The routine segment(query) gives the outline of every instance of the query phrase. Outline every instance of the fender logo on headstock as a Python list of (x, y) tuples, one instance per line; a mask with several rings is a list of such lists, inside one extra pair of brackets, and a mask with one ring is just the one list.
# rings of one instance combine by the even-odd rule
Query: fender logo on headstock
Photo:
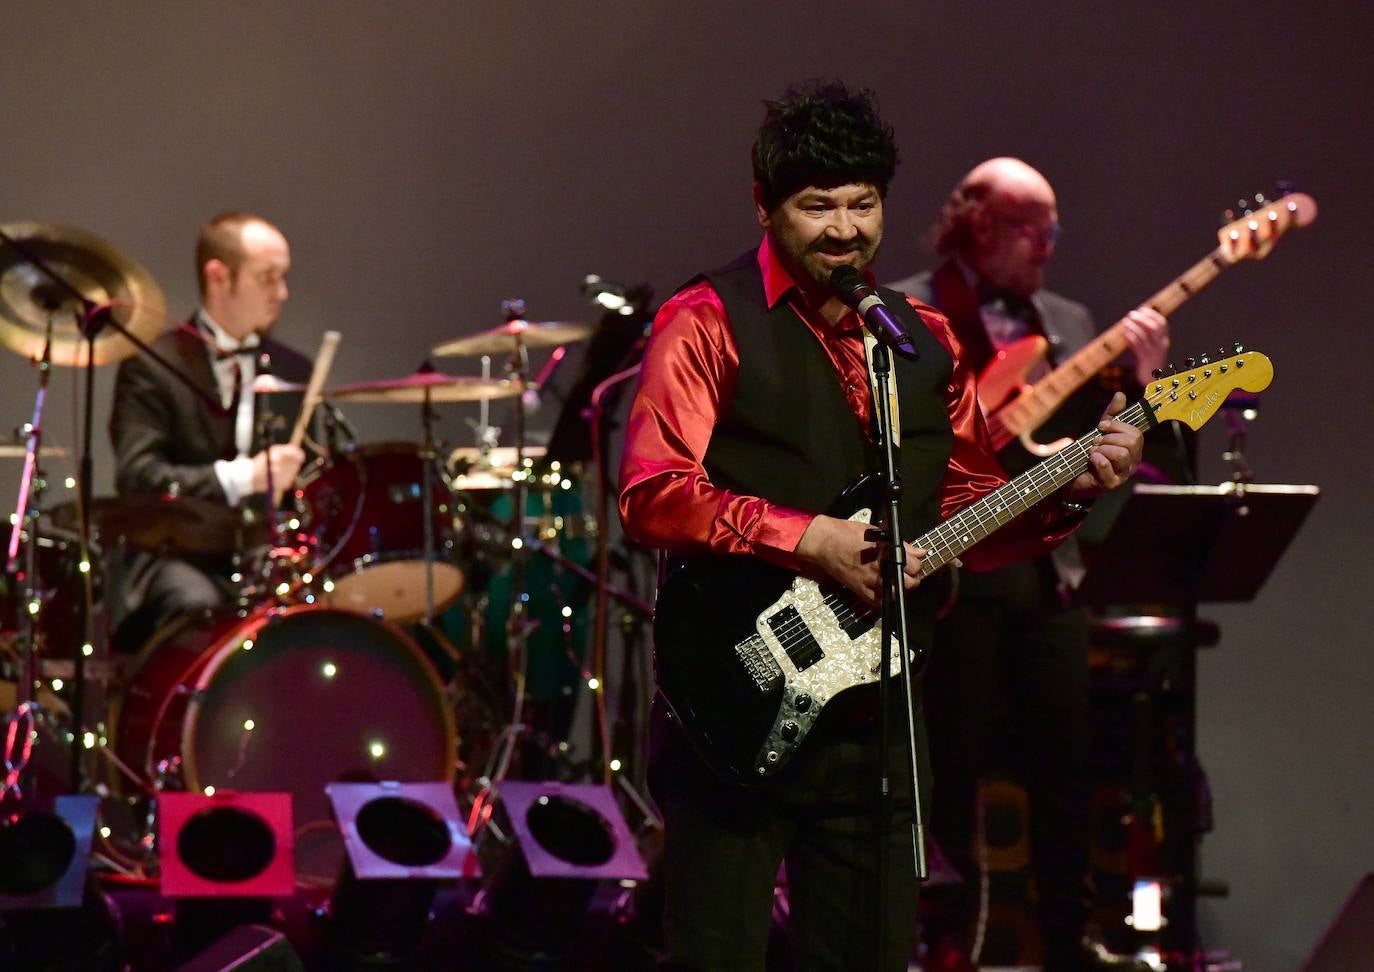
[(1213, 391), (1206, 398), (1203, 404), (1190, 410), (1190, 420), (1202, 424), (1209, 418), (1217, 403), (1227, 397), (1228, 392)]

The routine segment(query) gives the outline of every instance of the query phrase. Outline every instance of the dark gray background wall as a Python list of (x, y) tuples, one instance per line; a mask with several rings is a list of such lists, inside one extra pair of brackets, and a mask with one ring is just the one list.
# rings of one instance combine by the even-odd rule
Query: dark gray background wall
[[(497, 325), (501, 298), (524, 296), (532, 319), (591, 319), (576, 287), (587, 271), (666, 292), (678, 281), (755, 241), (746, 153), (765, 99), (800, 77), (835, 76), (875, 89), (903, 149), (879, 272), (891, 279), (930, 262), (917, 241), (947, 189), (976, 161), (1004, 152), (1030, 160), (1055, 182), (1067, 231), (1052, 269), (1052, 285), (1089, 303), (1105, 325), (1151, 294), (1212, 248), (1221, 209), (1278, 178), (1292, 179), (1322, 207), (1316, 225), (1288, 236), (1265, 262), (1238, 265), (1173, 317), (1178, 357), (1239, 340), (1269, 353), (1277, 371), (1248, 452), (1262, 482), (1320, 484), (1324, 498), (1255, 603), (1208, 608), (1224, 636), (1200, 661), (1200, 746), (1215, 796), (1216, 829), (1202, 848), (1205, 873), (1231, 882), (1231, 898), (1201, 905), (1207, 942), (1233, 950), (1256, 972), (1292, 970), (1374, 858), (1365, 811), (1372, 801), (1368, 483), (1371, 479), (1368, 303), (1370, 199), (1371, 8), (1362, 4), (1182, 4), (875, 2), (864, 4), (614, 1), (591, 3), (195, 3), (134, 1), (6, 5), (0, 43), (0, 220), (67, 223), (103, 237), (151, 271), (179, 316), (195, 304), (190, 248), (200, 221), (221, 208), (248, 208), (279, 222), (294, 246), (293, 296), (278, 333), (309, 351), (328, 327), (344, 333), (331, 384), (410, 373), (436, 342)], [(0, 351), (0, 428), (29, 417), (35, 374), (16, 354)], [(53, 377), (47, 425), (50, 442), (77, 447), (77, 374), (63, 369)], [(368, 440), (418, 437), (413, 409), (355, 405), (349, 416)], [(1209, 427), (1201, 439), (1207, 475), (1222, 477), (1223, 432)], [(445, 406), (440, 434), (463, 445), (471, 406)], [(95, 458), (97, 495), (111, 490), (110, 455), (101, 431)], [(102, 430), (113, 370), (97, 374), (97, 430)], [(445, 358), (442, 369), (474, 373), (475, 361)]]

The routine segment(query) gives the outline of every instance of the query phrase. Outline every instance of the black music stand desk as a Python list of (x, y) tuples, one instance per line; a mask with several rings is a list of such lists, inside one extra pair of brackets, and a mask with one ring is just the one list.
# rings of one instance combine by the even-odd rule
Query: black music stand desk
[(1197, 946), (1196, 897), (1213, 883), (1199, 880), (1197, 853), (1202, 834), (1212, 828), (1205, 773), (1196, 759), (1196, 649), (1217, 643), (1217, 625), (1196, 617), (1198, 604), (1252, 601), (1296, 535), (1320, 493), (1315, 485), (1226, 484), (1191, 486), (1137, 484), (1102, 497), (1079, 535), (1085, 571), (1075, 599), (1093, 610), (1094, 646), (1113, 645), (1130, 660), (1125, 681), (1095, 683), (1095, 704), (1105, 712), (1132, 706), (1137, 714), (1127, 742), (1119, 743), (1113, 755), (1127, 760), (1135, 798), (1158, 798), (1163, 816), (1158, 854), (1164, 872), (1177, 878), (1167, 909), (1163, 945), (1189, 952)]
[(1187, 606), (1210, 602), (1244, 602), (1253, 600), (1297, 533), (1320, 493), (1315, 485), (1228, 484), (1191, 486), (1138, 484), (1131, 490), (1103, 498), (1111, 506), (1120, 506), (1113, 518), (1086, 525), (1081, 540), (1086, 573), (1075, 594), (1079, 603), (1092, 606), (1131, 604), (1179, 604)]

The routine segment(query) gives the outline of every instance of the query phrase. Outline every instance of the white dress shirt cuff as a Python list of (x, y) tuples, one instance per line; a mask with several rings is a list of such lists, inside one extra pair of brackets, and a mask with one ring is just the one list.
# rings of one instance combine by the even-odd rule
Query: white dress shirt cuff
[(230, 506), (236, 506), (253, 492), (253, 460), (249, 457), (238, 457), (232, 460), (219, 460), (214, 463), (214, 471)]

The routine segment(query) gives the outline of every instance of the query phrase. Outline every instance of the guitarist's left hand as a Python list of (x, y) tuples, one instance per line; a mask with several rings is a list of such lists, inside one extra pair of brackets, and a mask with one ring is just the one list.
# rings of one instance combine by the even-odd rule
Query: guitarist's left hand
[(1129, 424), (1115, 419), (1126, 407), (1126, 396), (1118, 390), (1107, 407), (1097, 428), (1104, 433), (1088, 454), (1092, 469), (1079, 476), (1068, 485), (1068, 494), (1078, 497), (1091, 497), (1121, 485), (1133, 474), (1142, 459), (1143, 437), (1140, 430)]

